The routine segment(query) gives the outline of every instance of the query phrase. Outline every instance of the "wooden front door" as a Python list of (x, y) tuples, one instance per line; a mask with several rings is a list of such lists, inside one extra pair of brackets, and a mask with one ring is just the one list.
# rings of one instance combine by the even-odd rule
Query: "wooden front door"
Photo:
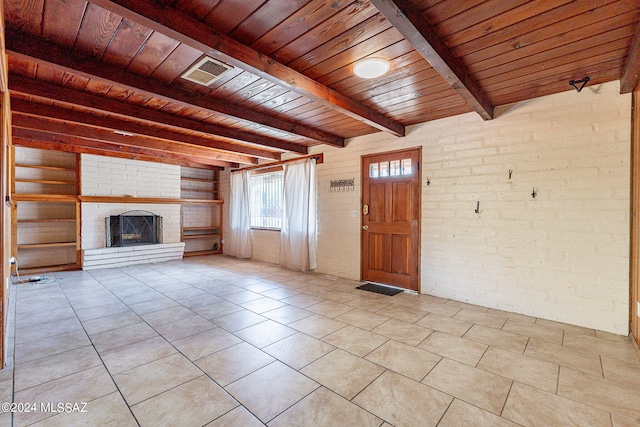
[(419, 292), (419, 258), (420, 180), (419, 163), (422, 150), (417, 149), (364, 156), (362, 160), (362, 262), (362, 280), (391, 285)]

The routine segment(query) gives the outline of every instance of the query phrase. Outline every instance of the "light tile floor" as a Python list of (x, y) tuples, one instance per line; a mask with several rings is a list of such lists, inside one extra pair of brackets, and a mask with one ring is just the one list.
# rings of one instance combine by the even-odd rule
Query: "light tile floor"
[[(637, 350), (628, 338), (583, 328), (424, 295), (401, 294), (391, 297), (356, 290), (357, 282), (314, 274), (286, 271), (276, 266), (213, 255), (174, 262), (83, 272), (58, 273), (56, 283), (11, 286), (15, 322), (9, 333), (15, 344), (13, 365), (0, 372), (0, 401), (27, 404), (28, 412), (0, 413), (0, 427), (9, 426), (261, 426), (570, 426), (640, 426), (640, 363)], [(68, 411), (52, 411), (57, 403), (83, 404)]]

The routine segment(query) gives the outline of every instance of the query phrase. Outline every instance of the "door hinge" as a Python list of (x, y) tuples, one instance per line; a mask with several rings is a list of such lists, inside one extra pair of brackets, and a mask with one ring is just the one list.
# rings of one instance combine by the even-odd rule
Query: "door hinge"
[(420, 163), (418, 160), (417, 165), (417, 169), (419, 172), (420, 168)]

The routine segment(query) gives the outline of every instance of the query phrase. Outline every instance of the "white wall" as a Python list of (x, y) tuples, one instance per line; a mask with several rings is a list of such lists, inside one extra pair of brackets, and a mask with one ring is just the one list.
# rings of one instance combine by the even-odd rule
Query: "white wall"
[(180, 166), (152, 162), (85, 154), (81, 154), (81, 194), (93, 196), (124, 196), (170, 198), (180, 198)]
[[(325, 153), (325, 163), (318, 166), (319, 204), (319, 223), (318, 272), (356, 279), (360, 278), (360, 218), (351, 218), (351, 211), (360, 209), (360, 167), (362, 155), (422, 145), (421, 292), (443, 297), (622, 334), (628, 333), (628, 305), (630, 138), (630, 95), (619, 95), (618, 82), (585, 88), (581, 93), (571, 91), (497, 108), (495, 120), (484, 121), (475, 114), (467, 114), (410, 127), (407, 137), (398, 138), (382, 133), (351, 139), (343, 150), (320, 145), (312, 151)], [(254, 246), (254, 258), (262, 260), (273, 257), (277, 233), (257, 236)], [(330, 179), (356, 178), (356, 192), (328, 192)], [(476, 201), (480, 201), (480, 215), (475, 214)], [(535, 200), (530, 196), (534, 187), (537, 193)], [(512, 179), (508, 178), (508, 169), (513, 169)]]
[[(180, 198), (180, 166), (134, 160), (82, 154), (81, 159), (81, 194), (87, 196), (125, 196), (159, 198)], [(130, 203), (82, 203), (82, 249), (96, 249), (105, 247), (105, 218), (111, 215), (117, 215), (130, 210), (147, 210), (163, 217), (163, 243), (171, 243), (180, 242), (180, 204), (136, 204), (134, 200)]]

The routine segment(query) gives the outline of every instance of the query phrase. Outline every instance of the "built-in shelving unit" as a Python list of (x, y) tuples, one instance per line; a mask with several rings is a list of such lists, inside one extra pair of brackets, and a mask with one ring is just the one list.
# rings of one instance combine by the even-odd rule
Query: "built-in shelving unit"
[(80, 246), (80, 202), (78, 198), (80, 185), (79, 178), (79, 154), (20, 147), (13, 147), (14, 171), (12, 183), (13, 234), (12, 253), (17, 259), (20, 272), (26, 274), (37, 272), (76, 269), (81, 267)]
[(181, 217), (181, 239), (185, 244), (184, 256), (208, 255), (222, 253), (223, 238), (222, 233), (222, 211), (223, 201), (219, 199), (219, 170), (203, 169), (187, 167), (181, 167), (181, 196), (182, 200)]

